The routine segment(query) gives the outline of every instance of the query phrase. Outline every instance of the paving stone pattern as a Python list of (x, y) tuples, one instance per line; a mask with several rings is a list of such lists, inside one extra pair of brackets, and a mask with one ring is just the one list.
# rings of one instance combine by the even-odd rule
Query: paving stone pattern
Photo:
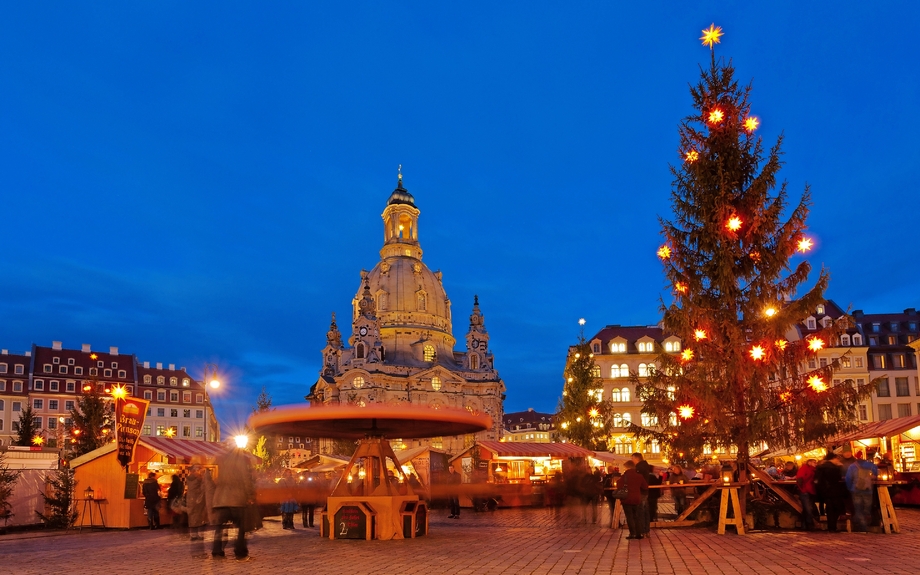
[(227, 560), (196, 557), (210, 551), (211, 534), (202, 546), (171, 530), (36, 532), (0, 536), (0, 574), (176, 575), (193, 573), (316, 574), (533, 574), (639, 574), (646, 573), (707, 575), (745, 573), (883, 573), (891, 575), (920, 573), (920, 509), (899, 509), (901, 535), (781, 531), (721, 536), (706, 528), (656, 529), (648, 540), (627, 540), (625, 531), (606, 528), (607, 512), (601, 513), (598, 524), (584, 523), (580, 507), (557, 509), (510, 509), (476, 514), (465, 509), (460, 520), (448, 519), (444, 510), (432, 511), (429, 536), (412, 540), (386, 541), (321, 541), (317, 529), (282, 530), (277, 518), (266, 519), (264, 528), (250, 537), (251, 562), (236, 563), (229, 547)]

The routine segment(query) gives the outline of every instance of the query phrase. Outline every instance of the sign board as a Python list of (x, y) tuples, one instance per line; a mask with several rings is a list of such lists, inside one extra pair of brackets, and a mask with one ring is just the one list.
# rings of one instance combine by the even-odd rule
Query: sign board
[(134, 459), (134, 454), (137, 441), (141, 434), (149, 401), (132, 397), (118, 397), (115, 402), (115, 422), (117, 449), (117, 458), (120, 464), (126, 468)]
[(126, 473), (124, 496), (125, 499), (137, 499), (138, 495), (139, 478), (139, 474), (135, 473)]
[(335, 513), (333, 526), (335, 539), (367, 539), (367, 514), (361, 507), (352, 505), (347, 505), (342, 507)]

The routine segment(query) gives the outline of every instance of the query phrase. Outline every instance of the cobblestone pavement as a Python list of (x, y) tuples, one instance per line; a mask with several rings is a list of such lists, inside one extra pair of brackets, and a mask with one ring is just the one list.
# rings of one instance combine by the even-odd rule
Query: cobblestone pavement
[(626, 533), (605, 527), (606, 510), (597, 524), (583, 523), (580, 508), (567, 508), (557, 511), (542, 509), (511, 509), (477, 514), (465, 510), (460, 520), (448, 519), (444, 510), (432, 511), (429, 536), (412, 540), (380, 541), (321, 541), (317, 529), (282, 530), (279, 521), (270, 519), (250, 540), (251, 561), (239, 564), (231, 556), (223, 560), (192, 557), (210, 547), (194, 549), (188, 539), (171, 530), (150, 531), (40, 532), (0, 536), (0, 574), (123, 574), (251, 573), (276, 575), (282, 573), (341, 574), (524, 574), (543, 575), (569, 573), (590, 574), (645, 573), (711, 575), (717, 574), (794, 572), (798, 574), (854, 572), (876, 572), (890, 575), (920, 573), (920, 509), (900, 509), (901, 535), (782, 531), (720, 536), (705, 528), (660, 529), (642, 541), (625, 540)]

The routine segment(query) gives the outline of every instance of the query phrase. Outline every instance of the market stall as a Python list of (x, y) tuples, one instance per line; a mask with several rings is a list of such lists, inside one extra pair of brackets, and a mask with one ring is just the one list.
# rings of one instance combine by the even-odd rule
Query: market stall
[(422, 446), (409, 449), (394, 451), (397, 458), (403, 470), (407, 475), (414, 474), (425, 488), (429, 488), (432, 482), (440, 483), (444, 473), (446, 473), (450, 458), (447, 452), (427, 446)]
[[(492, 484), (490, 495), (495, 498), (499, 506), (510, 507), (551, 504), (557, 502), (562, 489), (561, 481), (565, 474), (577, 466), (589, 465), (595, 453), (570, 443), (541, 443), (480, 441), (451, 459), (451, 464), (464, 476), (464, 484)], [(461, 505), (476, 507), (471, 497), (461, 498)]]
[[(164, 499), (173, 475), (177, 475), (184, 479), (189, 467), (196, 463), (208, 469), (215, 469), (216, 458), (230, 448), (228, 444), (142, 436), (138, 441), (133, 462), (125, 469), (117, 460), (117, 446), (114, 442), (74, 459), (70, 463), (78, 483), (77, 491), (80, 496), (92, 487), (93, 506), (107, 528), (130, 528), (147, 526), (147, 521), (141, 489), (142, 482), (150, 472), (156, 472), (161, 494)], [(169, 517), (165, 505), (161, 505), (161, 525), (169, 524)], [(77, 523), (97, 524), (101, 521), (98, 516), (92, 519), (79, 517)], [(77, 510), (82, 514), (83, 504)]]

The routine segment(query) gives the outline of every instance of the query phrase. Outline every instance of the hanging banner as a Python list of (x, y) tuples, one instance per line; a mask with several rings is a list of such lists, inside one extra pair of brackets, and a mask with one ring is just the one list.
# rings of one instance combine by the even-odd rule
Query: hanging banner
[(123, 467), (127, 467), (134, 459), (135, 448), (143, 427), (149, 401), (132, 397), (115, 399), (115, 421), (117, 449), (117, 458)]

